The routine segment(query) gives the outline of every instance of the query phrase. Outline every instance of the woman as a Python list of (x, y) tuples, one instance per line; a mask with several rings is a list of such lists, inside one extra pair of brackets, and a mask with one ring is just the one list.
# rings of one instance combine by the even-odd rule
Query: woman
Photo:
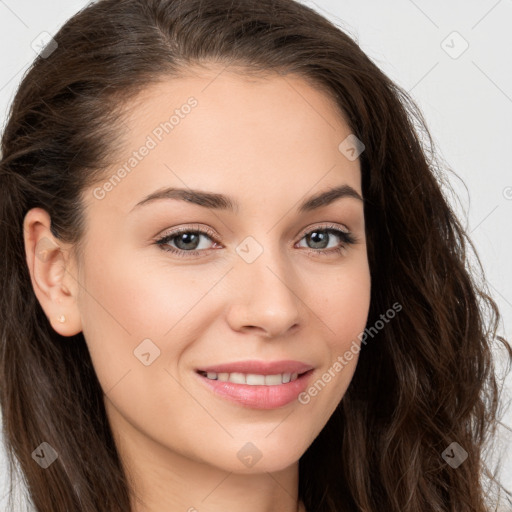
[[(100, 0), (69, 20), (38, 58), (20, 86), (3, 136), (1, 170), (1, 401), (12, 472), (18, 460), (37, 511), (260, 511), (486, 511), (490, 502), (482, 481), (493, 477), (481, 458), (484, 444), (497, 426), (498, 391), (491, 350), (500, 316), (496, 306), (469, 269), (466, 251), (471, 243), (441, 191), (434, 153), (422, 145), (414, 126), (417, 122), (432, 145), (419, 111), (407, 95), (384, 75), (348, 36), (314, 11), (291, 0)], [(511, 345), (497, 336), (512, 357)], [(493, 316), (486, 326), (486, 308)]]

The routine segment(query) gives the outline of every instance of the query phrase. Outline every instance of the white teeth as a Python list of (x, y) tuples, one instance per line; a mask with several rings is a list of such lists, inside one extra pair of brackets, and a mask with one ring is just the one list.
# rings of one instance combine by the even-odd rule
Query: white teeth
[[(230, 382), (238, 384), (259, 385), (278, 385), (288, 383), (297, 379), (298, 377), (298, 373), (292, 373), (294, 374), (287, 373), (271, 375), (249, 374), (245, 374), (237, 372), (229, 373), (206, 372), (206, 378), (213, 380), (217, 380), (225, 382)], [(202, 372), (203, 376), (204, 372)]]
[(246, 377), (246, 383), (250, 385), (265, 385), (265, 376), (261, 375), (251, 374), (247, 374)]
[(232, 382), (238, 384), (245, 384), (246, 382), (246, 378), (244, 374), (240, 373), (235, 373), (235, 372), (229, 374), (229, 382)]
[(265, 385), (277, 385), (282, 384), (282, 377), (281, 373), (276, 375), (266, 375), (265, 378)]

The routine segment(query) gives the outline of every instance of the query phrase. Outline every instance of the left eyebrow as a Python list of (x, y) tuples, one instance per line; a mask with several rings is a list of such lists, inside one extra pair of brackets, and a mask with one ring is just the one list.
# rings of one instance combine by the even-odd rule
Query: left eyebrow
[(344, 184), (344, 185), (339, 186), (320, 193), (302, 202), (298, 209), (299, 213), (303, 213), (326, 206), (341, 198), (354, 198), (364, 202), (363, 198), (361, 196), (355, 189), (348, 185)]
[[(219, 210), (238, 211), (239, 207), (238, 202), (226, 195), (190, 189), (186, 189), (170, 187), (155, 191), (147, 196), (134, 206), (130, 212), (144, 205), (157, 200), (168, 199), (187, 201), (206, 208)], [(348, 184), (343, 185), (321, 192), (307, 199), (300, 204), (298, 208), (298, 213), (305, 213), (328, 205), (341, 198), (353, 198), (365, 202), (360, 194)]]

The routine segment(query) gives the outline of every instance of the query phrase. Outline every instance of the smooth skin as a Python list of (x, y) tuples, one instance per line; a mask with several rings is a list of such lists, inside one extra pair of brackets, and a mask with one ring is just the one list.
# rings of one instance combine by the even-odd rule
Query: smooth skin
[[(331, 98), (296, 75), (269, 75), (251, 78), (213, 64), (187, 76), (151, 85), (129, 107), (120, 159), (110, 169), (109, 178), (146, 142), (148, 136), (192, 95), (199, 102), (102, 200), (95, 198), (92, 187), (84, 192), (87, 226), (84, 262), (74, 260), (70, 248), (51, 235), (49, 214), (37, 207), (26, 214), (24, 223), (26, 256), (34, 291), (53, 328), (64, 337), (83, 332), (100, 383), (105, 394), (105, 406), (124, 465), (137, 495), (145, 502), (135, 502), (133, 512), (274, 512), (305, 511), (298, 499), (298, 461), (328, 421), (346, 391), (357, 365), (357, 355), (305, 405), (296, 400), (277, 409), (257, 410), (216, 396), (194, 372), (199, 367), (243, 360), (299, 360), (315, 367), (310, 383), (315, 383), (351, 345), (365, 328), (370, 304), (370, 275), (366, 246), (363, 201), (346, 196), (318, 209), (299, 214), (297, 208), (302, 201), (328, 189), (348, 183), (362, 196), (360, 161), (348, 159), (337, 147), (351, 133)], [(136, 208), (136, 204), (155, 190), (171, 186), (225, 194), (240, 204), (237, 212), (219, 211), (176, 199), (161, 199)], [(198, 228), (211, 228), (216, 239), (203, 234), (195, 247), (181, 235), (166, 244), (185, 253), (183, 258), (166, 251), (154, 242), (178, 227)], [(345, 244), (339, 236), (323, 231), (324, 245), (305, 235), (327, 225), (350, 231), (357, 241), (336, 254), (328, 251)], [(239, 255), (236, 248), (250, 235), (264, 251), (250, 264)], [(146, 338), (161, 352), (148, 366), (133, 353)], [(252, 466), (242, 463), (237, 454), (248, 442), (255, 446), (262, 457)], [(194, 249), (202, 252), (199, 257), (185, 254)], [(38, 257), (41, 246), (46, 249), (45, 258)]]

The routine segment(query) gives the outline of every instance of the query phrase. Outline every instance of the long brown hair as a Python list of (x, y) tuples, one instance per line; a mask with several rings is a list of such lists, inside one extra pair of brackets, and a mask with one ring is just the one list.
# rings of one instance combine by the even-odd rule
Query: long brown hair
[[(368, 326), (374, 326), (392, 303), (402, 304), (402, 311), (364, 343), (351, 385), (330, 420), (299, 461), (299, 496), (309, 512), (425, 512), (483, 512), (490, 509), (484, 479), (499, 484), (484, 462), (483, 448), (494, 436), (499, 419), (499, 385), (491, 350), (498, 339), (512, 360), (512, 348), (497, 332), (500, 316), (497, 306), (487, 292), (481, 263), (472, 264), (468, 250), (476, 251), (441, 189), (448, 185), (423, 117), (409, 95), (389, 80), (348, 35), (313, 10), (292, 0), (99, 0), (70, 19), (33, 64), (15, 95), (1, 142), (0, 183), (0, 397), (11, 476), (19, 466), (37, 512), (102, 511), (125, 512), (131, 509), (130, 490), (104, 409), (103, 395), (82, 333), (66, 339), (54, 331), (35, 296), (26, 263), (23, 241), (23, 219), (29, 208), (40, 207), (49, 212), (53, 236), (73, 246), (79, 259), (85, 227), (81, 192), (101, 180), (106, 167), (115, 163), (125, 106), (142, 90), (156, 81), (180, 77), (190, 64), (216, 62), (252, 73), (296, 73), (334, 98), (353, 134), (366, 145), (360, 157), (368, 254), (372, 283)], [(35, 463), (31, 454), (44, 440), (59, 453), (57, 460), (44, 471)], [(441, 455), (455, 441), (469, 454), (455, 470)]]

